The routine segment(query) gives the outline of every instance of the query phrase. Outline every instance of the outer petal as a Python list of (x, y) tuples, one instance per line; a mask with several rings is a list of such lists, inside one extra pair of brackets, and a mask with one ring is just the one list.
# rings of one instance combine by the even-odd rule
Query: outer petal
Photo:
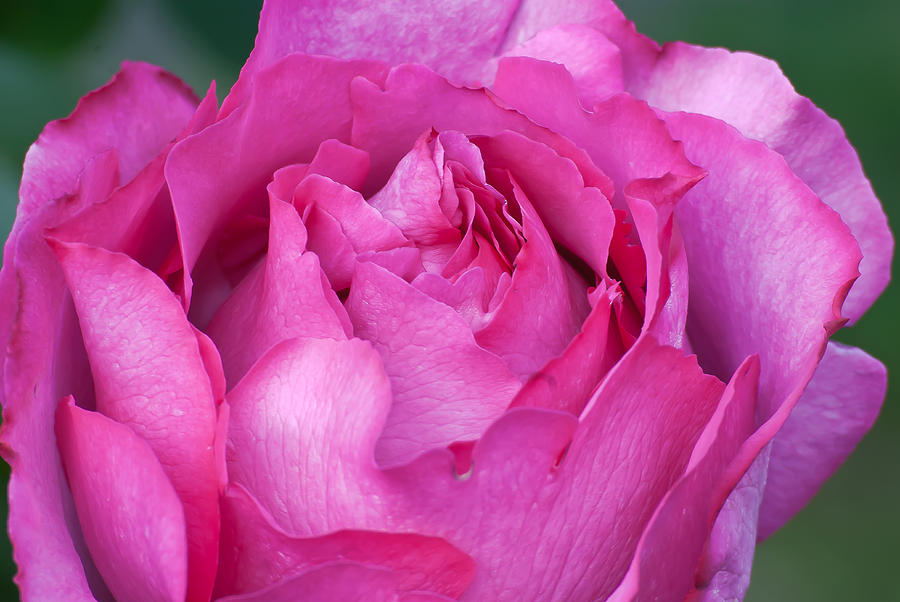
[[(826, 206), (792, 172), (781, 156), (758, 142), (747, 140), (724, 122), (700, 115), (668, 114), (665, 121), (675, 137), (684, 140), (687, 157), (709, 169), (709, 177), (692, 189), (675, 209), (690, 267), (690, 302), (687, 327), (691, 344), (706, 369), (718, 374), (729, 374), (746, 354), (759, 353), (762, 366), (757, 421), (773, 432), (782, 426), (818, 364), (827, 337), (840, 323), (840, 304), (857, 273), (858, 247), (838, 215)], [(746, 585), (746, 575), (755, 534), (758, 505), (762, 498), (768, 454), (761, 457), (732, 495), (718, 520), (698, 579), (714, 592), (723, 578), (729, 583), (724, 591), (740, 592)]]
[(331, 56), (348, 59), (363, 58), (380, 60), (390, 64), (413, 62), (429, 64), (454, 80), (463, 83), (478, 83), (485, 64), (504, 41), (507, 26), (519, 4), (518, 0), (501, 0), (487, 4), (474, 0), (450, 3), (427, 0), (417, 2), (342, 0), (272, 0), (264, 3), (254, 49), (243, 69), (238, 82), (223, 105), (223, 112), (228, 113), (245, 97), (256, 73), (288, 54), (296, 52)]
[(375, 456), (382, 465), (402, 463), (434, 447), (443, 447), (455, 441), (478, 439), (490, 423), (505, 411), (521, 383), (499, 357), (478, 346), (465, 319), (451, 308), (421, 292), (395, 275), (371, 263), (361, 262), (357, 267), (347, 306), (357, 336), (371, 341), (382, 357), (386, 371), (391, 380), (393, 403)]
[(172, 140), (194, 112), (196, 97), (179, 79), (157, 67), (143, 63), (125, 63), (110, 83), (83, 98), (70, 117), (49, 123), (26, 155), (21, 191), (20, 215), (25, 217), (45, 202), (70, 193), (78, 175), (91, 158), (112, 148), (118, 151), (121, 181), (127, 182), (157, 154), (163, 146)]
[(273, 198), (270, 203), (269, 244), (265, 262), (248, 275), (217, 312), (207, 329), (220, 351), (228, 383), (233, 387), (255, 361), (269, 348), (280, 341), (301, 336), (342, 339), (353, 332), (347, 315), (323, 274), (316, 255), (305, 251), (306, 232), (298, 214), (291, 205)]
[(839, 306), (856, 275), (859, 258), (859, 248), (837, 214), (822, 203), (791, 171), (783, 159), (760, 143), (748, 140), (722, 121), (698, 115), (670, 114), (665, 119), (674, 136), (683, 140), (688, 157), (709, 169), (709, 177), (690, 191), (675, 209), (690, 265), (691, 292), (688, 331), (693, 348), (706, 368), (720, 375), (732, 373), (746, 355), (759, 352), (762, 366), (760, 419), (766, 419), (778, 410), (785, 417), (812, 375), (824, 347), (825, 337), (840, 323)]
[[(314, 157), (321, 141), (333, 138), (346, 141), (350, 134), (350, 80), (360, 74), (379, 82), (383, 79), (386, 68), (370, 61), (345, 62), (319, 57), (293, 55), (274, 64), (257, 75), (255, 89), (263, 92), (251, 94), (239, 110), (233, 111), (217, 123), (179, 143), (172, 151), (165, 167), (165, 173), (171, 192), (185, 267), (184, 294), (186, 304), (190, 298), (190, 272), (212, 235), (218, 232), (226, 219), (238, 212), (265, 213), (265, 188), (275, 170), (287, 165), (308, 161)], [(216, 165), (215, 173), (210, 171), (209, 165)]]
[(764, 497), (760, 510), (759, 539), (768, 537), (804, 506), (853, 450), (875, 421), (886, 392), (886, 369), (880, 362), (858, 349), (831, 342), (811, 381), (774, 441)]
[[(659, 51), (658, 45), (650, 39), (636, 32), (634, 24), (626, 19), (617, 6), (610, 0), (562, 0), (551, 3), (540, 0), (522, 0), (516, 14), (507, 31), (506, 39), (500, 50), (505, 52), (548, 29), (565, 24), (589, 25), (599, 31), (622, 50), (621, 55), (627, 86), (630, 79), (643, 73), (654, 61)], [(579, 69), (572, 69), (572, 73), (577, 73)], [(565, 53), (566, 49), (560, 49), (560, 53)]]
[(149, 445), (129, 428), (98, 413), (85, 411), (75, 406), (73, 398), (69, 397), (61, 403), (57, 412), (56, 429), (60, 452), (89, 550), (111, 592), (120, 600), (140, 600), (164, 602), (177, 602), (184, 599), (187, 586), (187, 550), (183, 507), (169, 479)]
[(218, 514), (218, 482), (214, 454), (216, 415), (212, 387), (196, 337), (177, 300), (161, 280), (126, 256), (87, 246), (55, 242), (55, 247), (75, 302), (94, 379), (98, 410), (116, 420), (130, 426), (149, 443), (161, 462), (185, 506), (189, 552), (189, 600), (207, 599), (211, 591), (215, 574), (219, 523)]
[(314, 538), (293, 537), (277, 527), (253, 498), (240, 485), (232, 485), (223, 499), (223, 533), (220, 575), (217, 585), (218, 594), (250, 592), (274, 584), (282, 579), (314, 566), (337, 560), (345, 560), (389, 568), (399, 577), (397, 588), (406, 591), (425, 591), (441, 593), (454, 598), (465, 592), (477, 569), (472, 559), (441, 539), (412, 533), (393, 533), (369, 531), (341, 531)]
[[(54, 411), (61, 396), (74, 392), (88, 404), (92, 398), (84, 353), (70, 301), (64, 293), (64, 281), (55, 259), (43, 239), (44, 229), (55, 226), (85, 207), (102, 200), (120, 179), (117, 168), (121, 154), (121, 176), (130, 177), (184, 126), (193, 111), (193, 95), (179, 80), (154, 67), (129, 63), (109, 84), (85, 97), (69, 118), (48, 125), (26, 160), (17, 219), (4, 250), (4, 263), (0, 283), (0, 343), (5, 354), (3, 370), (3, 454), (13, 468), (10, 484), (10, 527), (15, 559), (21, 570), (17, 578), (24, 599), (91, 598), (85, 579), (96, 575), (80, 539), (71, 499), (63, 478), (52, 428)], [(103, 596), (101, 582), (95, 595)]]
[(687, 111), (709, 115), (724, 120), (752, 139), (760, 140), (783, 156), (792, 170), (824, 201), (839, 213), (859, 243), (863, 254), (860, 277), (851, 290), (843, 307), (844, 315), (855, 321), (874, 301), (889, 282), (893, 242), (882, 208), (862, 170), (858, 156), (847, 140), (841, 126), (806, 98), (797, 93), (774, 62), (749, 53), (732, 53), (722, 49), (710, 49), (674, 42), (665, 46), (654, 66), (644, 72), (629, 89), (655, 107), (669, 111)]

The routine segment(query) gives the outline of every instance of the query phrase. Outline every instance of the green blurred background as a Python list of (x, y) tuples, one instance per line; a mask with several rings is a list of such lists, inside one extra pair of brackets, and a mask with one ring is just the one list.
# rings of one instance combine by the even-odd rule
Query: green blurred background
[[(38, 1), (14, 0), (0, 3), (0, 231), (7, 232), (13, 220), (23, 156), (46, 122), (69, 114), (81, 95), (107, 81), (123, 59), (154, 62), (180, 75), (202, 95), (212, 78), (217, 80), (220, 100), (234, 80), (254, 40), (259, 3), (254, 1), (176, 0), (124, 0)], [(837, 0), (680, 0), (620, 0), (619, 5), (643, 32), (660, 41), (680, 39), (699, 44), (751, 51), (776, 59), (798, 90), (841, 122), (856, 148), (895, 229), (900, 222), (900, 53), (900, 4), (894, 0), (859, 0), (850, 4)], [(851, 458), (804, 511), (759, 548), (748, 600), (757, 602), (900, 601), (900, 551), (900, 390), (894, 377), (880, 421)], [(900, 305), (900, 287), (892, 286), (855, 328), (839, 333), (837, 339), (865, 348), (900, 375), (900, 332), (896, 310)], [(0, 601), (18, 598), (11, 580), (15, 571), (7, 539), (0, 540)], [(9, 468), (1, 462), (4, 483)], [(5, 497), (0, 508), (6, 517)]]

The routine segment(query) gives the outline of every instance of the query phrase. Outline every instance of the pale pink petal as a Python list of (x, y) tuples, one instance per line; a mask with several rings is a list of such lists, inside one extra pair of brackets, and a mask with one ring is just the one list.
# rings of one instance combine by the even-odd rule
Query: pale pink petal
[(506, 409), (521, 384), (500, 358), (478, 346), (465, 319), (448, 306), (424, 294), (395, 275), (368, 262), (360, 262), (346, 303), (356, 336), (369, 340), (381, 355), (386, 372), (391, 380), (393, 403), (376, 450), (376, 457), (383, 466), (402, 463), (434, 447), (443, 447), (455, 441), (477, 439), (492, 422)]
[(220, 559), (220, 574), (216, 590), (218, 595), (246, 593), (269, 586), (286, 577), (317, 565), (341, 559), (389, 568), (399, 577), (397, 584), (399, 590), (436, 592), (455, 598), (465, 591), (474, 576), (476, 567), (469, 557), (441, 539), (412, 533), (408, 534), (370, 531), (341, 531), (314, 538), (302, 538), (291, 536), (276, 526), (254, 499), (239, 485), (232, 485), (223, 498), (223, 516), (222, 555)]
[(858, 349), (830, 342), (812, 379), (789, 417), (774, 440), (761, 510), (758, 538), (766, 538), (779, 528), (806, 504), (853, 450), (875, 421), (886, 393), (886, 369), (880, 362)]
[(306, 233), (300, 217), (292, 206), (273, 198), (270, 202), (269, 245), (265, 261), (243, 280), (214, 316), (207, 329), (220, 351), (227, 381), (232, 388), (253, 364), (268, 348), (283, 340), (299, 337), (343, 339), (353, 332), (344, 310), (324, 276), (316, 254), (305, 251)]
[(757, 540), (758, 513), (763, 494), (769, 459), (769, 448), (765, 448), (756, 459), (726, 500), (715, 522), (695, 576), (695, 589), (685, 598), (686, 602), (729, 602), (743, 599), (750, 582), (750, 577)]
[(94, 380), (98, 411), (130, 427), (148, 442), (160, 461), (185, 506), (189, 552), (189, 600), (199, 600), (209, 596), (215, 575), (218, 538), (218, 481), (213, 450), (216, 424), (216, 414), (211, 383), (197, 340), (178, 300), (159, 278), (124, 255), (82, 245), (54, 241), (53, 246), (62, 266), (74, 300)]
[(227, 217), (246, 212), (264, 214), (266, 198), (265, 188), (277, 168), (313, 159), (321, 141), (333, 138), (348, 142), (350, 135), (350, 80), (361, 74), (375, 81), (382, 81), (387, 68), (369, 61), (346, 62), (320, 57), (291, 55), (255, 75), (256, 86), (241, 106), (213, 125), (177, 144), (170, 154), (164, 170), (173, 202), (185, 269), (184, 281), (185, 299), (189, 301), (191, 290), (190, 273), (210, 238), (220, 231)]
[[(693, 451), (688, 467), (662, 501), (642, 536), (627, 574), (609, 601), (681, 599), (694, 587), (695, 568), (706, 544), (715, 517), (728, 495), (748, 468), (759, 450), (758, 442), (746, 442), (754, 427), (759, 361), (754, 356), (742, 364), (727, 387), (719, 406), (704, 429)], [(740, 453), (753, 446), (750, 453)]]
[[(391, 405), (390, 385), (378, 355), (367, 342), (357, 340), (293, 339), (272, 347), (251, 369), (227, 397), (231, 410), (227, 448), (230, 481), (243, 485), (254, 495), (282, 529), (299, 536), (317, 535), (341, 528), (360, 513), (378, 513), (377, 508), (358, 505), (356, 492), (363, 483), (352, 477), (352, 471), (375, 470), (374, 447)], [(338, 487), (332, 480), (334, 465), (352, 467)]]
[(282, 57), (295, 52), (351, 59), (360, 58), (381, 60), (389, 64), (423, 63), (433, 66), (452, 79), (464, 83), (478, 83), (485, 64), (504, 41), (507, 27), (518, 5), (516, 0), (504, 0), (488, 3), (471, 0), (453, 3), (440, 2), (408, 3), (386, 0), (363, 2), (356, 0), (272, 0), (264, 3), (254, 48), (243, 69), (237, 83), (223, 104), (223, 112), (228, 113), (247, 96), (249, 86), (259, 85), (256, 74)]
[[(687, 193), (675, 210), (690, 267), (691, 292), (687, 328), (691, 345), (706, 370), (719, 374), (730, 374), (747, 354), (759, 353), (761, 370), (757, 423), (762, 423), (768, 439), (781, 427), (815, 370), (829, 334), (841, 324), (840, 305), (857, 273), (859, 248), (837, 214), (825, 205), (790, 169), (782, 157), (761, 143), (747, 139), (725, 123), (709, 117), (681, 113), (666, 115), (667, 124), (675, 137), (684, 140), (687, 157), (709, 169), (709, 176)], [(739, 597), (747, 585), (768, 459), (768, 452), (762, 454), (727, 502), (714, 528), (698, 577), (703, 592), (732, 592)], [(735, 240), (752, 240), (752, 244), (735, 245)]]
[(665, 121), (675, 137), (683, 140), (688, 157), (709, 169), (709, 176), (689, 191), (675, 209), (690, 268), (691, 293), (687, 327), (692, 347), (707, 370), (722, 376), (732, 373), (747, 355), (759, 353), (762, 366), (759, 421), (763, 421), (777, 411), (784, 420), (814, 371), (828, 335), (840, 323), (839, 310), (841, 301), (858, 273), (859, 249), (840, 217), (826, 205), (792, 172), (782, 157), (759, 142), (748, 140), (728, 125), (713, 118), (686, 114), (668, 114)]
[(503, 56), (525, 56), (561, 64), (571, 73), (576, 83), (581, 104), (588, 109), (604, 97), (624, 90), (622, 58), (619, 48), (594, 27), (578, 23), (571, 23), (543, 30), (521, 44), (505, 52)]
[(70, 397), (60, 403), (56, 416), (56, 431), (60, 453), (88, 548), (109, 589), (117, 599), (174, 602), (183, 601), (187, 588), (188, 558), (183, 507), (169, 479), (149, 445), (128, 427), (95, 412), (89, 412), (75, 406)]
[(863, 254), (860, 277), (851, 290), (843, 307), (844, 315), (855, 321), (879, 295), (889, 281), (893, 241), (882, 208), (862, 170), (858, 156), (848, 141), (840, 125), (806, 98), (799, 95), (773, 61), (751, 54), (674, 43), (666, 45), (652, 67), (642, 70), (629, 90), (655, 107), (668, 111), (687, 111), (713, 116), (734, 126), (746, 136), (763, 142), (784, 157), (791, 169), (825, 202), (839, 213), (859, 243)]

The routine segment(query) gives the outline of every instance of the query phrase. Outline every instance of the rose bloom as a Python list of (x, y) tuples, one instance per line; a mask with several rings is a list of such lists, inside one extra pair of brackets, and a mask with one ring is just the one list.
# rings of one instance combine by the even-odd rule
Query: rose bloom
[(805, 505), (871, 426), (885, 393), (885, 367), (862, 351), (827, 341), (838, 328), (859, 318), (887, 284), (893, 243), (882, 210), (841, 127), (793, 89), (774, 63), (758, 56), (675, 43), (661, 47), (636, 31), (610, 1), (327, 2), (271, 0), (263, 8), (255, 48), (220, 108), (213, 88), (199, 101), (178, 79), (149, 64), (127, 63), (107, 85), (85, 96), (70, 117), (48, 124), (26, 156), (17, 217), (4, 251), (0, 323), (4, 345), (2, 450), (11, 467), (9, 526), (24, 600), (403, 600), (539, 601), (739, 600), (747, 589), (754, 547)]

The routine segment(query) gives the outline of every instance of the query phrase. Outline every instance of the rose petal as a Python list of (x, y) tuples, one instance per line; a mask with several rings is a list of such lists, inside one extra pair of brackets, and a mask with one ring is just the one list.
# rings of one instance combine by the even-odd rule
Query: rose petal
[[(114, 251), (124, 252), (153, 271), (160, 269), (177, 243), (170, 197), (164, 180), (163, 167), (172, 145), (168, 143), (156, 157), (139, 172), (131, 181), (115, 190), (108, 198), (87, 208), (51, 231), (52, 237), (71, 242), (80, 242)], [(201, 102), (187, 126), (176, 136), (179, 140), (208, 126), (215, 119), (216, 105), (215, 88), (214, 83)]]
[(585, 150), (597, 166), (615, 182), (617, 208), (624, 207), (624, 187), (633, 180), (641, 178), (658, 178), (670, 174), (690, 179), (701, 176), (703, 171), (688, 161), (680, 143), (673, 140), (662, 121), (647, 104), (626, 94), (618, 94), (607, 98), (593, 107), (593, 112), (585, 112), (579, 104), (574, 79), (561, 65), (524, 57), (511, 57), (500, 60), (496, 80), (490, 89), (511, 106), (537, 123), (563, 135)]
[(434, 447), (443, 447), (455, 441), (477, 439), (488, 425), (506, 409), (520, 385), (502, 359), (478, 346), (466, 321), (451, 308), (422, 293), (396, 276), (368, 262), (360, 262), (346, 304), (356, 336), (369, 340), (382, 357), (384, 368), (391, 380), (393, 403), (376, 450), (376, 458), (381, 465), (401, 464)]
[(52, 241), (74, 300), (94, 378), (98, 411), (133, 428), (154, 450), (185, 506), (189, 552), (189, 601), (209, 598), (216, 569), (218, 526), (218, 486), (214, 452), (216, 414), (211, 385), (196, 338), (177, 299), (159, 278), (126, 256), (79, 244)]
[(98, 413), (85, 411), (75, 406), (73, 398), (69, 398), (60, 403), (56, 416), (56, 431), (61, 455), (87, 545), (96, 564), (111, 592), (120, 600), (175, 601), (184, 599), (187, 586), (187, 550), (183, 507), (169, 479), (149, 445), (128, 427)]
[(540, 31), (534, 36), (504, 53), (503, 56), (524, 56), (561, 64), (571, 73), (576, 83), (581, 104), (588, 109), (606, 96), (624, 90), (622, 58), (619, 48), (594, 27), (577, 23), (569, 23)]
[[(707, 370), (726, 375), (741, 361), (741, 354), (759, 353), (762, 366), (757, 420), (773, 435), (784, 422), (813, 373), (828, 335), (840, 324), (839, 307), (857, 273), (858, 247), (840, 218), (792, 173), (782, 157), (759, 142), (748, 140), (727, 124), (709, 117), (681, 113), (666, 115), (666, 123), (676, 138), (684, 139), (687, 157), (709, 168), (709, 176), (687, 194), (675, 209), (690, 267), (691, 293), (687, 327), (692, 347)], [(746, 588), (756, 534), (756, 524), (768, 462), (767, 452), (758, 459), (720, 513), (698, 576), (703, 591), (741, 592)], [(754, 245), (735, 245), (733, 241), (753, 238)]]
[(254, 48), (241, 72), (240, 78), (223, 104), (223, 113), (230, 113), (247, 95), (257, 73), (284, 56), (295, 52), (351, 59), (356, 58), (376, 59), (391, 64), (413, 62), (437, 66), (452, 79), (464, 83), (478, 82), (482, 75), (483, 67), (504, 40), (506, 28), (516, 9), (518, 2), (506, 0), (485, 4), (476, 0), (468, 0), (452, 4), (432, 2), (411, 4), (383, 1), (362, 3), (357, 0), (337, 0), (310, 2), (294, 0), (273, 0), (264, 3)]
[(540, 407), (568, 412), (579, 416), (603, 377), (621, 356), (624, 351), (620, 340), (610, 332), (611, 306), (616, 297), (622, 293), (616, 288), (611, 288), (602, 293), (598, 290), (592, 294), (592, 309), (578, 333), (559, 356), (553, 359), (531, 376), (512, 402), (511, 407)]
[(292, 200), (299, 213), (304, 214), (309, 234), (308, 248), (317, 253), (335, 290), (343, 290), (349, 286), (358, 256), (369, 251), (384, 251), (410, 245), (403, 233), (355, 190), (324, 177), (313, 174), (304, 178), (293, 191)]
[(512, 181), (513, 193), (520, 209), (526, 241), (516, 257), (516, 266), (512, 274), (512, 284), (486, 325), (474, 334), (480, 346), (502, 357), (515, 375), (524, 380), (562, 352), (576, 334), (590, 310), (585, 289), (576, 292), (570, 289), (563, 263), (534, 208), (517, 183)]
[[(254, 87), (240, 109), (231, 112), (215, 124), (175, 145), (166, 164), (165, 173), (170, 188), (185, 268), (184, 278), (185, 302), (189, 302), (191, 294), (190, 270), (194, 267), (209, 237), (220, 230), (226, 218), (252, 208), (265, 210), (265, 186), (275, 170), (286, 165), (310, 161), (317, 151), (320, 141), (329, 139), (348, 140), (350, 133), (350, 112), (349, 81), (360, 74), (376, 81), (384, 80), (385, 67), (369, 61), (346, 62), (320, 57), (293, 55), (284, 58), (256, 74)], [(214, 173), (209, 171), (210, 164), (218, 166)]]
[[(824, 204), (791, 171), (782, 158), (762, 144), (742, 137), (740, 133), (721, 121), (699, 115), (668, 114), (665, 121), (675, 137), (683, 139), (689, 158), (709, 168), (709, 176), (694, 187), (676, 207), (676, 215), (684, 240), (690, 269), (691, 291), (688, 331), (692, 346), (706, 369), (720, 375), (730, 374), (748, 354), (759, 353), (762, 367), (760, 391), (760, 422), (777, 410), (786, 416), (816, 368), (827, 334), (839, 323), (839, 305), (857, 273), (859, 248), (838, 215)], [(734, 241), (750, 237), (754, 244), (734, 245)], [(790, 203), (772, 200), (790, 198)]]
[(20, 211), (25, 217), (43, 202), (60, 197), (71, 192), (76, 179), (89, 159), (112, 148), (117, 150), (121, 182), (128, 182), (179, 132), (194, 112), (196, 97), (179, 79), (157, 67), (143, 63), (125, 62), (120, 70), (108, 84), (84, 97), (70, 117), (49, 123), (26, 155), (20, 198), (22, 202)]
[[(714, 519), (726, 497), (750, 465), (759, 449), (757, 442), (745, 443), (754, 426), (759, 370), (758, 360), (754, 357), (748, 359), (738, 370), (727, 387), (719, 406), (698, 440), (687, 469), (665, 496), (642, 536), (627, 574), (611, 598), (610, 602), (640, 599), (681, 599), (694, 587), (694, 572), (709, 535)], [(742, 444), (757, 447), (753, 452), (740, 454)]]
[(784, 157), (791, 169), (826, 203), (839, 213), (859, 243), (863, 254), (859, 278), (851, 290), (843, 307), (844, 315), (855, 321), (877, 298), (889, 281), (893, 242), (883, 210), (862, 170), (858, 156), (848, 141), (840, 125), (806, 98), (799, 95), (773, 61), (748, 53), (732, 53), (722, 49), (703, 48), (674, 42), (665, 46), (652, 68), (643, 71), (630, 90), (656, 107), (668, 111), (686, 111), (710, 115), (731, 124), (748, 137), (765, 143)]
[(698, 566), (695, 579), (696, 587), (686, 598), (686, 602), (726, 602), (743, 599), (750, 582), (750, 576), (757, 539), (758, 511), (762, 498), (769, 461), (768, 446), (756, 459), (726, 500), (715, 522), (706, 548)]
[(305, 251), (306, 233), (299, 216), (292, 206), (273, 198), (270, 202), (269, 244), (265, 262), (246, 277), (214, 316), (207, 330), (221, 353), (227, 381), (232, 388), (260, 356), (276, 343), (290, 338), (305, 337), (343, 339), (352, 334), (352, 327), (344, 309), (325, 278), (316, 255)]
[(659, 46), (652, 40), (636, 32), (634, 24), (626, 19), (618, 7), (610, 0), (567, 0), (563, 2), (547, 3), (541, 0), (522, 0), (515, 16), (508, 28), (506, 39), (500, 51), (506, 52), (516, 45), (522, 43), (543, 31), (561, 25), (569, 24), (588, 25), (599, 31), (622, 50), (621, 56), (627, 85), (631, 85), (631, 79), (640, 75), (654, 62), (659, 51)]
[(93, 599), (85, 575), (98, 598), (108, 597), (79, 535), (71, 498), (63, 479), (51, 424), (59, 398), (73, 392), (89, 405), (93, 395), (78, 328), (58, 264), (43, 239), (44, 232), (105, 197), (114, 183), (132, 176), (184, 126), (193, 111), (194, 97), (180, 81), (158, 68), (127, 62), (120, 73), (108, 84), (84, 98), (69, 118), (49, 124), (26, 158), (17, 219), (4, 249), (4, 263), (0, 283), (0, 343), (6, 351), (2, 392), (4, 411), (2, 438), (3, 455), (12, 466), (10, 485), (10, 529), (16, 561), (21, 570), (17, 578), (24, 599)]
[(475, 564), (469, 557), (441, 539), (415, 534), (392, 533), (368, 531), (341, 531), (315, 538), (295, 538), (277, 527), (241, 485), (232, 485), (223, 499), (223, 555), (220, 560), (220, 577), (216, 587), (220, 595), (250, 592), (270, 585), (286, 577), (314, 566), (337, 560), (345, 560), (388, 568), (398, 577), (397, 588), (406, 591), (425, 591), (445, 594), (455, 598), (465, 591), (475, 574)]
[(368, 343), (358, 340), (293, 339), (274, 346), (256, 363), (227, 397), (231, 410), (227, 448), (228, 466), (231, 481), (245, 486), (260, 502), (282, 529), (299, 536), (318, 535), (341, 527), (342, 517), (365, 509), (358, 506), (345, 507), (342, 502), (360, 485), (351, 477), (341, 485), (342, 494), (332, 488), (328, 476), (332, 464), (374, 468), (374, 446), (391, 404), (390, 385), (378, 355)]
[(380, 567), (342, 561), (336, 561), (328, 564), (321, 565), (285, 579), (276, 584), (249, 594), (230, 596), (219, 598), (219, 602), (295, 602), (299, 600), (310, 600), (325, 602), (440, 602), (451, 599), (440, 595), (416, 592), (405, 595), (399, 593), (396, 586), (400, 578), (389, 570)]
[(822, 485), (849, 455), (876, 419), (886, 392), (886, 369), (880, 362), (858, 349), (830, 342), (811, 381), (774, 441), (759, 522), (759, 539), (766, 538), (784, 524), (810, 500)]

